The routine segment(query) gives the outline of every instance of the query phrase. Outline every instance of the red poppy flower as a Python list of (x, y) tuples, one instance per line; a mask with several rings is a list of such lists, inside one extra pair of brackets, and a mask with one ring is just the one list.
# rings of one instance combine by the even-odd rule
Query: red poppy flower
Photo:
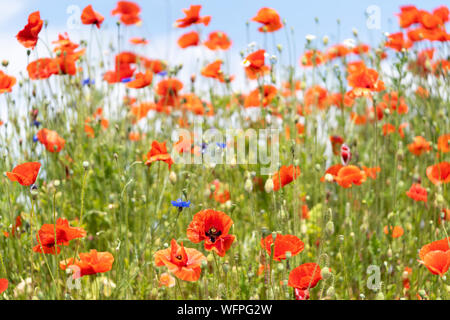
[(196, 115), (206, 115), (210, 116), (214, 115), (214, 110), (213, 106), (209, 103), (201, 100), (197, 95), (193, 93), (188, 93), (190, 94), (182, 95), (182, 101), (185, 101), (182, 105), (183, 110), (186, 110), (191, 112)]
[(196, 46), (198, 45), (200, 41), (198, 33), (196, 31), (192, 31), (184, 34), (178, 39), (178, 44), (182, 49), (192, 46)]
[(158, 104), (162, 106), (169, 106), (178, 107), (180, 102), (179, 92), (183, 87), (183, 83), (177, 79), (173, 78), (169, 78), (163, 80), (159, 82), (156, 88), (156, 93), (160, 96)]
[(419, 23), (419, 11), (416, 7), (412, 5), (407, 5), (409, 6), (404, 6), (400, 7), (401, 13), (396, 15), (399, 17), (399, 24), (401, 28), (407, 28), (414, 24)]
[(363, 97), (370, 97), (372, 92), (379, 92), (385, 90), (384, 82), (378, 79), (379, 76), (377, 71), (373, 69), (367, 68), (363, 62), (359, 61), (348, 63), (347, 70), (349, 75), (347, 76), (348, 83), (353, 89), (349, 92), (350, 98)]
[(138, 45), (145, 45), (149, 43), (149, 41), (144, 38), (141, 38), (136, 37), (129, 39), (129, 41), (131, 44)]
[(224, 32), (216, 31), (210, 33), (207, 40), (203, 43), (208, 49), (213, 50), (225, 50), (229, 49), (232, 43), (230, 39), (228, 37)]
[(12, 76), (10, 76), (6, 74), (2, 71), (0, 69), (0, 94), (7, 92), (11, 92), (12, 91), (12, 87), (16, 84), (16, 78)]
[(424, 188), (419, 184), (412, 184), (412, 185), (409, 190), (406, 193), (408, 197), (418, 202), (419, 201), (427, 202), (427, 190)]
[(119, 1), (116, 8), (110, 13), (113, 15), (120, 15), (120, 21), (126, 25), (132, 25), (137, 24), (141, 22), (139, 15), (141, 11), (141, 9), (138, 4), (134, 3), (135, 2), (123, 1)]
[(246, 74), (248, 78), (253, 80), (265, 74), (269, 71), (269, 67), (265, 65), (265, 50), (261, 49), (256, 51), (252, 53), (247, 56), (243, 63), (244, 65)]
[(356, 185), (360, 185), (364, 182), (366, 181), (367, 177), (364, 171), (360, 170), (357, 166), (349, 165), (350, 166), (345, 166), (340, 169), (335, 179), (337, 183), (341, 186), (345, 188), (349, 188), (352, 187), (352, 184)]
[(328, 181), (327, 179), (327, 175), (329, 175), (332, 179), (328, 182), (336, 181), (337, 176), (338, 178), (338, 173), (344, 166), (341, 164), (336, 164), (327, 169), (324, 175), (320, 180), (322, 182)]
[(149, 166), (154, 162), (158, 161), (162, 161), (168, 164), (169, 166), (169, 171), (171, 167), (171, 166), (174, 162), (171, 157), (170, 154), (168, 154), (166, 146), (166, 142), (160, 143), (157, 141), (153, 141), (152, 144), (152, 149), (148, 152), (147, 157), (146, 165)]
[(124, 79), (126, 79), (132, 77), (134, 73), (135, 69), (131, 68), (130, 64), (126, 63), (118, 64), (116, 69), (112, 71), (107, 71), (104, 75), (103, 79), (109, 83), (111, 84), (120, 82)]
[(403, 50), (404, 49), (410, 49), (408, 48), (412, 47), (412, 43), (408, 40), (405, 40), (402, 32), (397, 32), (399, 33), (390, 34), (387, 41), (385, 45), (399, 52)]
[(432, 243), (423, 246), (419, 252), (419, 256), (421, 260), (419, 262), (425, 265), (432, 274), (437, 275), (443, 276), (448, 270), (450, 266), (450, 237), (444, 239), (432, 242)]
[(60, 262), (60, 268), (65, 271), (67, 268), (72, 269), (73, 273), (73, 279), (77, 279), (86, 275), (91, 275), (99, 273), (104, 273), (109, 271), (112, 269), (112, 265), (114, 261), (114, 258), (112, 254), (108, 252), (98, 252), (94, 249), (87, 253), (79, 253), (79, 259), (70, 258)]
[(42, 58), (30, 63), (27, 67), (27, 69), (30, 79), (34, 80), (45, 79), (49, 78), (51, 76), (59, 73), (59, 68), (58, 64), (56, 60), (51, 58)]
[[(22, 219), (20, 213), (16, 218), (14, 223), (11, 228), (11, 235), (13, 238), (18, 228), (20, 228), (22, 225)], [(4, 232), (4, 236), (8, 238), (9, 238), (9, 234), (8, 232)]]
[(184, 247), (182, 242), (178, 246), (176, 240), (172, 239), (170, 248), (158, 251), (154, 255), (156, 267), (166, 266), (170, 272), (174, 274), (178, 278), (185, 281), (189, 281), (193, 282), (199, 280), (201, 273), (201, 262), (206, 261), (206, 257), (200, 252), (195, 249)]
[[(245, 98), (244, 105), (245, 108), (254, 107), (266, 107), (270, 104), (271, 104), (273, 100), (277, 95), (278, 90), (275, 86), (271, 85), (264, 85), (262, 90), (259, 87), (254, 90)], [(261, 91), (263, 91), (263, 95), (261, 98)]]
[(131, 107), (130, 111), (133, 116), (133, 121), (132, 119), (133, 124), (134, 124), (141, 120), (145, 118), (150, 110), (155, 110), (156, 108), (155, 104), (153, 103), (145, 103), (145, 102), (135, 106)]
[(40, 143), (44, 145), (49, 152), (55, 153), (59, 152), (63, 149), (65, 144), (65, 140), (59, 136), (57, 132), (45, 128), (40, 130), (37, 133), (37, 137)]
[(209, 209), (198, 212), (195, 215), (187, 230), (187, 235), (190, 241), (197, 243), (204, 241), (204, 248), (209, 251), (214, 250), (219, 256), (223, 257), (227, 251), (228, 251), (235, 239), (235, 235), (229, 235), (228, 233), (233, 223), (233, 220), (223, 212)]
[(372, 179), (376, 179), (377, 173), (378, 173), (382, 170), (381, 169), (380, 167), (367, 168), (369, 167), (362, 166), (362, 168), (364, 171), (367, 177), (371, 178)]
[(285, 235), (277, 234), (275, 241), (274, 243), (272, 234), (268, 236), (264, 239), (261, 239), (261, 245), (266, 251), (269, 256), (271, 256), (272, 245), (273, 243), (273, 260), (280, 261), (286, 259), (286, 253), (290, 252), (293, 257), (303, 251), (304, 247), (304, 243), (297, 237), (293, 235)]
[(401, 237), (404, 233), (404, 229), (400, 226), (390, 226), (388, 230), (388, 226), (385, 226), (383, 230), (386, 235), (389, 235), (389, 232), (393, 238), (397, 238)]
[(329, 96), (329, 104), (332, 105), (333, 105), (341, 109), (345, 106), (346, 107), (351, 107), (353, 106), (355, 101), (354, 99), (350, 97), (348, 93), (345, 93), (343, 96), (342, 93), (334, 93)]
[(135, 80), (128, 82), (126, 86), (128, 88), (139, 89), (144, 88), (148, 86), (152, 83), (153, 79), (153, 73), (149, 70), (148, 70), (144, 73), (137, 73), (135, 76)]
[(167, 64), (164, 62), (160, 60), (156, 60), (148, 59), (144, 57), (141, 56), (140, 59), (146, 69), (150, 69), (154, 74), (158, 74), (167, 69)]
[(438, 151), (443, 152), (441, 153), (446, 153), (450, 152), (450, 134), (444, 134), (439, 137), (437, 143), (437, 147)]
[(300, 60), (300, 65), (304, 67), (307, 67), (318, 66), (326, 62), (326, 57), (323, 53), (318, 50), (311, 50), (304, 53)]
[(94, 12), (92, 5), (89, 5), (83, 9), (81, 16), (81, 20), (83, 24), (87, 25), (91, 25), (95, 24), (99, 29), (104, 20), (104, 17), (99, 13), (95, 11)]
[(288, 282), (288, 286), (298, 289), (303, 290), (309, 290), (310, 288), (314, 288), (317, 284), (322, 278), (321, 273), (321, 269), (319, 265), (315, 263), (305, 263), (294, 269), (290, 272)]
[(304, 94), (304, 103), (306, 107), (314, 106), (322, 110), (326, 109), (330, 104), (330, 100), (328, 95), (328, 91), (324, 88), (318, 85), (316, 85), (309, 88), (307, 89)]
[[(212, 63), (211, 63), (204, 67), (201, 71), (201, 75), (205, 77), (216, 79), (220, 81), (221, 82), (225, 82), (225, 76), (222, 70), (221, 69), (223, 62), (222, 60), (218, 60)], [(227, 81), (231, 82), (234, 78), (234, 76), (229, 76), (228, 78), (227, 76)]]
[(309, 290), (303, 290), (296, 288), (294, 289), (295, 299), (298, 300), (309, 300), (310, 296)]
[(275, 173), (272, 178), (274, 185), (274, 191), (278, 191), (281, 188), (295, 180), (300, 176), (301, 172), (299, 167), (295, 167), (295, 170), (293, 165), (288, 166), (290, 167), (284, 166), (282, 166), (279, 171), (280, 172)]
[(344, 139), (340, 136), (330, 136), (330, 141), (332, 145), (333, 154), (335, 155), (339, 155), (340, 151), (340, 149), (343, 143), (344, 143)]
[(436, 185), (443, 184), (450, 182), (450, 163), (448, 162), (442, 162), (435, 165), (427, 167), (426, 172), (427, 176), (432, 183)]
[(421, 136), (416, 136), (414, 139), (413, 143), (409, 144), (408, 147), (409, 151), (414, 154), (414, 155), (419, 156), (424, 153), (429, 152), (431, 149), (431, 144), (426, 139)]
[(0, 281), (0, 294), (1, 294), (7, 290), (8, 289), (8, 285), (9, 283), (7, 279), (3, 278), (1, 278)]
[(263, 24), (258, 30), (261, 32), (273, 32), (278, 30), (282, 28), (283, 26), (279, 15), (275, 9), (264, 7), (259, 10), (256, 16), (251, 19), (253, 21)]
[(326, 53), (326, 59), (329, 61), (339, 57), (340, 58), (344, 57), (351, 53), (351, 50), (346, 46), (341, 44), (337, 44), (329, 48)]
[(201, 17), (199, 16), (202, 6), (200, 5), (191, 5), (190, 8), (186, 9), (182, 9), (182, 10), (186, 16), (183, 18), (176, 20), (175, 27), (180, 28), (185, 28), (190, 26), (193, 24), (199, 24), (203, 23), (206, 27), (210, 24), (211, 16), (205, 16)]
[[(69, 226), (69, 221), (60, 217), (56, 222), (56, 230), (54, 224), (45, 224), (41, 227), (36, 236), (38, 244), (33, 249), (34, 252), (49, 254), (59, 254), (61, 245), (67, 246), (72, 239), (82, 238), (86, 236), (86, 232), (83, 228), (73, 227)], [(56, 240), (54, 239), (56, 234)], [(56, 245), (56, 251), (55, 248), (55, 243)]]
[(40, 19), (40, 13), (41, 12), (37, 11), (30, 14), (28, 18), (28, 23), (16, 36), (19, 42), (26, 48), (30, 48), (34, 49), (36, 45), (38, 40), (38, 36), (43, 26), (43, 20)]
[[(222, 183), (217, 179), (216, 180), (215, 179), (210, 187), (214, 186), (214, 190), (213, 194), (211, 194), (210, 198), (214, 198), (214, 200), (222, 204), (226, 203), (230, 198), (230, 193), (228, 189), (228, 186)], [(197, 151), (194, 146), (192, 151), (194, 154), (198, 152)]]
[(163, 287), (164, 286), (170, 288), (175, 286), (176, 284), (176, 279), (169, 274), (170, 273), (162, 273), (159, 279), (159, 287)]
[(35, 183), (38, 174), (41, 166), (41, 164), (37, 162), (31, 162), (29, 163), (25, 163), (17, 166), (10, 172), (6, 173), (7, 177), (12, 181), (16, 181), (23, 186), (29, 186)]

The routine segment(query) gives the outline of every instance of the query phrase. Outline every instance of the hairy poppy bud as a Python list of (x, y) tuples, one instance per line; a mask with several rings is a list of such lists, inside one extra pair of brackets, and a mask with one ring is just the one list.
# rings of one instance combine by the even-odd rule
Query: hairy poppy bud
[(384, 300), (385, 298), (384, 294), (380, 291), (376, 296), (376, 300)]
[(173, 171), (171, 171), (169, 175), (169, 179), (172, 184), (175, 184), (177, 181), (177, 176), (175, 172)]
[(274, 183), (272, 179), (273, 178), (269, 178), (266, 182), (264, 187), (267, 194), (268, 193), (269, 193), (273, 191), (274, 187)]
[(249, 194), (253, 189), (253, 185), (251, 180), (249, 179), (248, 178), (245, 182), (244, 186), (244, 190), (248, 192)]
[(321, 275), (324, 280), (325, 278), (325, 280), (330, 278), (331, 274), (331, 272), (330, 272), (328, 267), (324, 268), (321, 271)]
[(335, 294), (335, 290), (334, 287), (329, 287), (326, 292), (326, 295), (330, 297), (331, 298), (333, 298)]

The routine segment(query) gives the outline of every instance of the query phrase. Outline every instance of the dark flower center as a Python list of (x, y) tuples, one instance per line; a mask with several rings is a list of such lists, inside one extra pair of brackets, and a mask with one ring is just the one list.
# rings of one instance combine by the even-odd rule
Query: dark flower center
[(222, 233), (221, 231), (216, 229), (215, 227), (211, 227), (207, 233), (206, 231), (206, 236), (209, 238), (212, 243), (216, 243), (215, 242), (217, 239)]

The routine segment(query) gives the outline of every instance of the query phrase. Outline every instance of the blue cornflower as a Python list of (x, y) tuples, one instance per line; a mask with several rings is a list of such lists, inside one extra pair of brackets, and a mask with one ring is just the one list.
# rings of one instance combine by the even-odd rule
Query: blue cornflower
[(83, 86), (88, 85), (95, 84), (95, 80), (91, 79), (93, 80), (89, 79), (91, 78), (87, 78), (83, 80), (82, 83)]
[(162, 71), (157, 74), (160, 76), (166, 76), (168, 74), (167, 71)]
[(33, 142), (37, 142), (38, 140), (38, 139), (37, 135), (34, 135), (33, 138)]
[(132, 81), (134, 79), (130, 78), (125, 78), (120, 81), (123, 83), (127, 83)]
[(189, 208), (191, 203), (191, 201), (182, 201), (182, 199), (178, 199), (175, 201), (171, 201), (171, 203), (172, 205), (180, 210), (182, 210), (182, 208)]
[(208, 144), (206, 143), (202, 143), (202, 149), (201, 153), (204, 154), (207, 150)]
[(218, 147), (219, 147), (223, 149), (227, 148), (226, 147), (226, 143), (216, 143)]
[(38, 128), (41, 124), (41, 122), (37, 121), (36, 119), (34, 122), (33, 120), (33, 125), (37, 127)]

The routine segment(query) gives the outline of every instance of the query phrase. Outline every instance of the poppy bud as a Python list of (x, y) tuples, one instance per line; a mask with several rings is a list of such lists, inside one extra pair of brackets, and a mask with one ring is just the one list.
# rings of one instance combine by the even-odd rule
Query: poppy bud
[(352, 157), (352, 155), (349, 147), (345, 144), (344, 143), (341, 147), (341, 159), (342, 163), (344, 166), (348, 165)]
[(249, 179), (248, 178), (245, 182), (244, 186), (244, 190), (248, 192), (249, 194), (252, 191), (253, 187), (252, 181)]
[(268, 193), (272, 192), (274, 187), (274, 183), (272, 179), (273, 178), (270, 178), (266, 181), (265, 185), (265, 189), (266, 193)]
[(9, 61), (7, 60), (3, 60), (2, 62), (2, 66), (5, 67), (7, 67), (9, 65)]
[(334, 287), (329, 287), (326, 292), (326, 295), (330, 297), (331, 298), (333, 298), (335, 294), (335, 290)]
[(169, 175), (169, 179), (172, 184), (175, 184), (177, 181), (177, 176), (175, 172), (173, 171), (171, 171)]
[(327, 45), (329, 41), (329, 37), (328, 36), (324, 36), (323, 39), (323, 44), (326, 46)]
[(380, 291), (376, 296), (376, 300), (384, 300), (385, 298), (384, 294)]
[(326, 280), (330, 278), (331, 274), (331, 273), (328, 267), (326, 267), (321, 270), (321, 274), (322, 278)]

